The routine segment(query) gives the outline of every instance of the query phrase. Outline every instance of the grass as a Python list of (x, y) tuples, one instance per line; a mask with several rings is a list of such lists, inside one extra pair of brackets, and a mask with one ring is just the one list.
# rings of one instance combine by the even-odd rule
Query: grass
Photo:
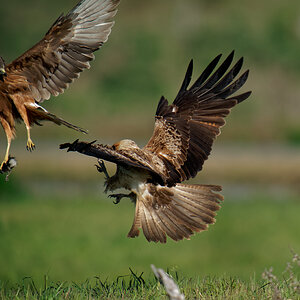
[[(21, 283), (13, 285), (5, 283), (0, 281), (0, 293), (1, 299), (90, 299), (166, 299), (166, 293), (160, 283), (153, 278), (145, 280), (142, 273), (138, 274), (129, 268), (130, 272), (128, 275), (119, 276), (115, 279), (110, 281), (96, 276), (81, 283), (71, 282), (52, 282), (46, 275), (42, 285), (37, 286), (33, 279), (29, 277), (23, 279)], [(226, 276), (214, 277), (209, 276), (193, 278), (181, 278), (176, 271), (169, 274), (178, 285), (181, 292), (185, 295), (186, 299), (275, 299), (279, 300), (288, 299), (300, 299), (300, 282), (295, 272), (300, 270), (300, 259), (298, 255), (294, 254), (292, 261), (288, 263), (285, 272), (289, 272), (288, 276), (282, 276), (278, 278), (270, 271), (265, 271), (261, 279), (250, 278), (247, 282), (238, 278)]]

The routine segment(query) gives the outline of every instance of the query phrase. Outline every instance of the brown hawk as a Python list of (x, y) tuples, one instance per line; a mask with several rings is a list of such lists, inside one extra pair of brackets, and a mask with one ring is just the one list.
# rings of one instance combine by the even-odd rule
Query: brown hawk
[(81, 0), (68, 14), (62, 15), (55, 21), (42, 40), (11, 63), (6, 66), (2, 57), (0, 57), (0, 121), (7, 137), (7, 148), (5, 156), (0, 168), (0, 172), (9, 170), (9, 151), (11, 142), (15, 135), (15, 120), (23, 120), (26, 126), (28, 139), (26, 148), (31, 152), (35, 147), (30, 136), (30, 130), (31, 126), (45, 120), (83, 132), (84, 130), (63, 120), (44, 109), (39, 103), (50, 98), (51, 95), (57, 96), (65, 90), (83, 70), (90, 67), (89, 62), (95, 58), (93, 52), (99, 49), (103, 43), (107, 41), (113, 25), (113, 18), (117, 12), (116, 8), (120, 0)]
[(66, 148), (70, 151), (76, 151), (81, 153), (118, 164), (115, 176), (109, 177), (103, 161), (99, 161), (98, 170), (106, 174), (105, 192), (123, 188), (132, 191), (128, 194), (112, 194), (117, 203), (124, 197), (129, 197), (136, 205), (134, 222), (127, 237), (135, 237), (139, 235), (139, 228), (141, 227), (147, 240), (157, 242), (166, 243), (166, 235), (176, 241), (189, 237), (195, 232), (206, 230), (209, 224), (214, 223), (216, 211), (220, 208), (220, 202), (224, 198), (216, 192), (221, 191), (221, 187), (216, 185), (199, 185), (183, 184), (182, 182), (196, 176), (197, 172), (201, 170), (204, 162), (209, 157), (214, 139), (220, 134), (220, 129), (225, 123), (224, 119), (229, 113), (232, 107), (248, 98), (252, 92), (247, 92), (234, 96), (233, 94), (243, 86), (248, 76), (248, 70), (235, 80), (243, 65), (243, 58), (239, 59), (235, 65), (229, 69), (233, 59), (233, 51), (214, 72), (221, 55), (217, 56), (208, 66), (189, 89), (192, 74), (193, 62), (189, 64), (184, 80), (177, 96), (170, 106), (164, 96), (160, 99), (156, 113), (154, 131), (152, 136), (145, 147), (139, 148), (133, 140), (123, 140), (111, 146), (77, 141), (60, 145), (61, 150)]

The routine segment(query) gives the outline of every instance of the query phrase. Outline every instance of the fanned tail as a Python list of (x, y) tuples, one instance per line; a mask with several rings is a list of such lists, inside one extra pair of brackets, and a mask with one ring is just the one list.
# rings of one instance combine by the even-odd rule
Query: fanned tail
[(150, 241), (166, 243), (166, 235), (176, 241), (181, 240), (186, 237), (188, 240), (193, 233), (207, 230), (209, 224), (215, 223), (215, 217), (216, 213), (220, 208), (220, 203), (223, 199), (223, 196), (217, 193), (222, 190), (220, 186), (212, 185), (194, 185), (178, 184), (174, 187), (156, 186), (152, 184), (145, 184), (143, 188), (139, 192), (137, 199), (135, 216), (133, 224), (127, 237), (135, 237), (139, 235), (139, 228), (142, 228), (144, 234), (149, 243)]

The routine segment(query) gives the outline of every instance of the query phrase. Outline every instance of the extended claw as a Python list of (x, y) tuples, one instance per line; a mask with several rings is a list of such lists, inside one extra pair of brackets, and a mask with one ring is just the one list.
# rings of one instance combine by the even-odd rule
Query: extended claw
[(32, 151), (35, 149), (35, 145), (30, 138), (29, 140), (28, 138), (26, 149), (31, 152)]
[(116, 204), (120, 203), (121, 199), (125, 197), (129, 197), (128, 196), (127, 194), (112, 194), (107, 196), (111, 198), (116, 198), (115, 201), (112, 202), (115, 204)]
[(116, 198), (116, 200), (112, 202), (115, 204), (118, 204), (121, 200), (123, 198), (128, 198), (132, 200), (134, 203), (136, 200), (136, 194), (132, 192), (128, 194), (121, 194), (123, 193), (117, 194), (112, 194), (107, 196), (111, 198)]
[(97, 171), (101, 173), (103, 172), (106, 178), (107, 179), (111, 178), (110, 177), (107, 171), (105, 164), (103, 160), (99, 160), (98, 158), (98, 165), (95, 165), (97, 169)]

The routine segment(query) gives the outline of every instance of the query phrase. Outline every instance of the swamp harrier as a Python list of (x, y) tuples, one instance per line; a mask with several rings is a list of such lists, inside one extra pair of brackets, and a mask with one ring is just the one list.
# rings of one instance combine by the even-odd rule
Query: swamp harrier
[(183, 83), (173, 103), (169, 105), (167, 100), (163, 96), (159, 101), (156, 113), (154, 131), (152, 136), (144, 148), (139, 148), (134, 141), (125, 139), (111, 146), (77, 141), (60, 145), (61, 150), (66, 148), (70, 151), (76, 151), (81, 153), (118, 164), (116, 174), (111, 177), (108, 175), (103, 161), (98, 161), (97, 170), (105, 173), (105, 192), (123, 188), (132, 191), (128, 194), (111, 194), (117, 204), (124, 197), (129, 197), (135, 204), (135, 218), (127, 237), (135, 237), (139, 235), (139, 228), (141, 228), (147, 240), (157, 242), (166, 243), (166, 235), (176, 241), (189, 237), (195, 232), (206, 230), (209, 224), (215, 223), (215, 215), (223, 198), (219, 193), (222, 187), (215, 185), (193, 185), (180, 182), (196, 176), (197, 172), (201, 170), (204, 162), (209, 156), (214, 139), (220, 134), (220, 129), (225, 123), (224, 119), (229, 113), (232, 107), (248, 98), (251, 92), (246, 92), (235, 96), (231, 96), (242, 87), (248, 78), (248, 70), (235, 80), (243, 65), (243, 58), (239, 59), (235, 65), (229, 69), (233, 59), (233, 51), (213, 73), (222, 55), (217, 56), (208, 66), (192, 86), (188, 88), (192, 77), (193, 61), (189, 65)]
[(15, 135), (15, 120), (23, 120), (27, 130), (27, 150), (32, 151), (35, 147), (30, 136), (30, 128), (33, 124), (37, 124), (41, 121), (46, 120), (83, 132), (84, 130), (52, 114), (39, 105), (43, 101), (49, 99), (51, 95), (57, 96), (65, 90), (83, 70), (90, 67), (89, 62), (95, 58), (93, 52), (99, 49), (107, 40), (114, 22), (113, 18), (117, 12), (116, 8), (120, 0), (82, 0), (68, 13), (60, 16), (54, 23), (46, 34), (43, 39), (26, 52), (6, 66), (4, 60), (0, 56), (0, 121), (7, 137), (7, 150), (3, 161), (0, 167), (0, 171), (4, 172), (10, 169), (9, 160), (10, 162), (9, 152), (11, 141)]

